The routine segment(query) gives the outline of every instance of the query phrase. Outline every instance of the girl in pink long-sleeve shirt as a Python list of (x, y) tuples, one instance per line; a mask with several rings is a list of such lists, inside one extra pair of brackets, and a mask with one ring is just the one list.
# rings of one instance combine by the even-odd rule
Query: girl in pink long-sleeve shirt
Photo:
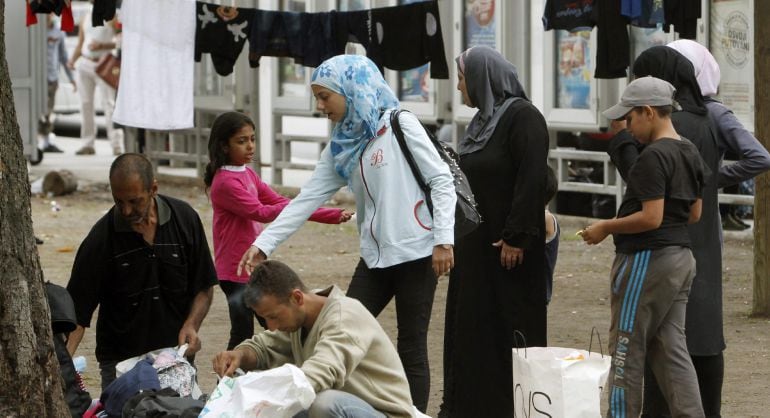
[[(209, 192), (213, 210), (213, 239), (215, 255), (215, 264), (220, 286), (227, 297), (231, 326), (230, 337), (227, 349), (231, 350), (242, 341), (254, 335), (253, 311), (242, 303), (241, 293), (250, 277), (244, 272), (237, 276), (237, 267), (242, 255), (264, 228), (262, 223), (273, 221), (291, 200), (273, 191), (249, 166), (255, 153), (254, 122), (247, 116), (238, 112), (228, 112), (218, 116), (212, 125), (208, 146), (210, 161), (204, 173), (204, 182)], [(339, 208), (318, 208), (309, 220), (323, 223), (336, 224), (349, 220), (352, 214)]]

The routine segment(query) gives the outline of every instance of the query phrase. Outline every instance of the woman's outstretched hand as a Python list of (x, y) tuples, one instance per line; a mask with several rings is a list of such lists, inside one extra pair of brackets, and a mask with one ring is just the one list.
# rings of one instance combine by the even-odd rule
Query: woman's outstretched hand
[(267, 256), (258, 248), (252, 245), (243, 255), (237, 269), (237, 275), (240, 276), (244, 269), (250, 276), (256, 266), (267, 259)]

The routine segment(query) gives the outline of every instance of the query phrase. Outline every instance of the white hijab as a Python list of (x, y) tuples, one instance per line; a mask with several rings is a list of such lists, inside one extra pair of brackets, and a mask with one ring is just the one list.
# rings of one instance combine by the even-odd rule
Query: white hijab
[(695, 71), (695, 75), (701, 91), (702, 96), (707, 97), (715, 96), (717, 94), (721, 76), (720, 67), (708, 49), (702, 45), (692, 40), (682, 39), (667, 44), (667, 46), (677, 51), (687, 58), (693, 65)]

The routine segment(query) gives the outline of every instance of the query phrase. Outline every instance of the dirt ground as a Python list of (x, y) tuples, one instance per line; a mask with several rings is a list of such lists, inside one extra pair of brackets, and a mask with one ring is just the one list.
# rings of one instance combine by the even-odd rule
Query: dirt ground
[[(770, 417), (770, 320), (766, 318), (751, 318), (753, 237), (750, 233), (727, 234), (724, 253), (724, 299), (725, 333), (728, 347), (725, 352), (726, 372), (723, 394), (723, 417)], [(609, 295), (608, 276), (613, 254), (613, 244), (610, 239), (595, 247), (588, 247), (575, 237), (574, 232), (586, 224), (587, 219), (562, 216), (560, 220), (562, 227), (562, 240), (554, 281), (554, 294), (549, 313), (549, 343), (554, 346), (587, 348), (592, 327), (597, 327), (605, 339), (609, 325)], [(113, 204), (107, 184), (90, 184), (71, 195), (55, 198), (60, 211), (54, 211), (51, 199), (33, 196), (32, 209), (35, 233), (46, 242), (38, 247), (45, 278), (66, 286), (77, 247), (93, 225)], [(354, 223), (335, 226), (308, 223), (275, 253), (275, 257), (293, 266), (311, 287), (322, 287), (333, 283), (345, 289), (358, 258), (358, 246)], [(204, 347), (195, 360), (199, 370), (199, 382), (204, 392), (210, 392), (216, 384), (210, 361), (215, 353), (225, 348), (229, 330), (227, 307), (223, 293), (217, 287), (213, 304), (200, 332)], [(442, 347), (445, 299), (448, 281), (443, 277), (437, 289), (429, 338), (432, 385), (428, 414), (435, 416), (441, 401), (442, 377)], [(201, 188), (161, 181), (160, 192), (186, 200), (200, 213), (210, 239), (212, 211), (209, 203)], [(84, 355), (88, 362), (85, 381), (93, 397), (100, 393), (98, 366), (93, 355), (95, 343), (93, 331), (89, 329), (76, 355)], [(378, 319), (394, 341), (396, 329), (394, 310), (392, 303)]]

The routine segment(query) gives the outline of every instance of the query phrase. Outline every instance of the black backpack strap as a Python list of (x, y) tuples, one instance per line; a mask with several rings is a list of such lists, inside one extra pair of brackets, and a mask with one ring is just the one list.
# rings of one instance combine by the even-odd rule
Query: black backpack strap
[(404, 156), (413, 174), (418, 185), (425, 195), (425, 201), (432, 216), (433, 212), (433, 208), (430, 189), (425, 182), (418, 168), (413, 156), (406, 143), (405, 136), (399, 122), (399, 117), (402, 112), (409, 112), (406, 110), (401, 109), (392, 111), (390, 117), (391, 127)]

